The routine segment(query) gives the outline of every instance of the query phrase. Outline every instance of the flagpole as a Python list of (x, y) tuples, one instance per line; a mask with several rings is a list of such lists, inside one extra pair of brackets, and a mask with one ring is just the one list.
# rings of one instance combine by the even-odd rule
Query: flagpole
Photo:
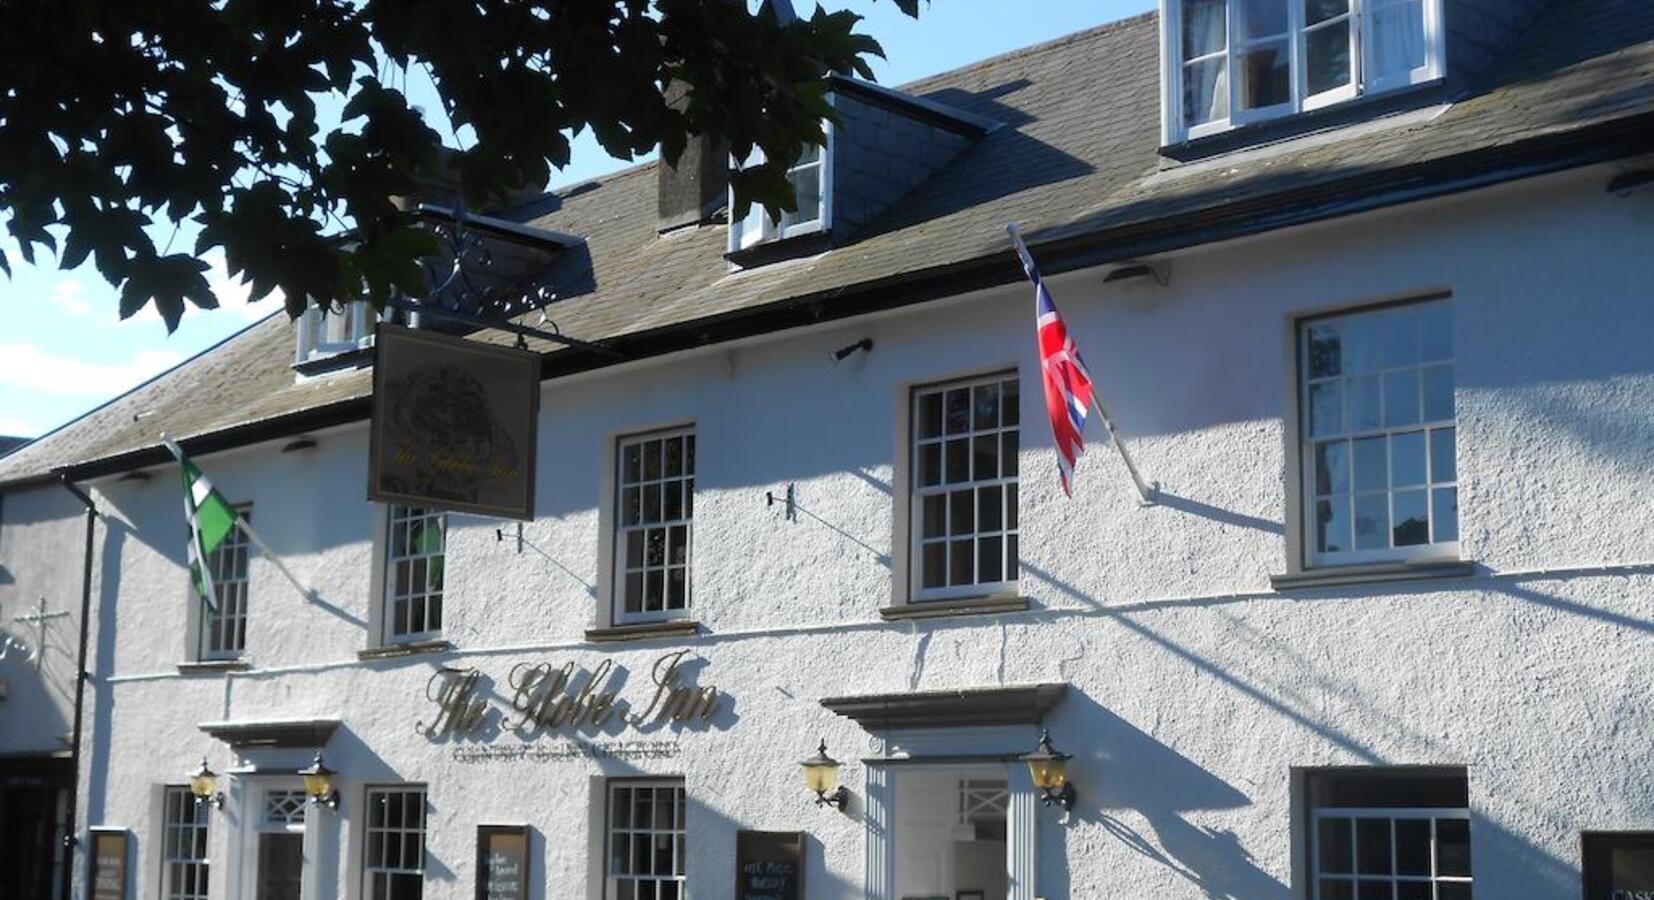
[[(305, 598), (313, 600), (317, 598), (315, 593), (300, 582), (283, 561), (251, 526), (244, 516), (238, 511), (234, 518), (234, 523), (242, 532), (287, 579)], [(182, 464), (186, 458), (182, 450), (167, 432), (162, 432), (160, 436), (163, 444), (178, 460)], [(201, 560), (201, 569), (205, 577), (211, 576), (205, 560)], [(216, 590), (209, 580), (209, 589), (216, 595)]]
[(1154, 498), (1158, 492), (1158, 484), (1151, 490), (1144, 482), (1114, 423), (1101, 403), (1097, 391), (1093, 388), (1091, 398), (1092, 404), (1110, 435), (1111, 441), (1119, 453), (1144, 503), (1151, 504), (1156, 502)]
[(274, 552), (264, 540), (252, 527), (244, 516), (236, 515), (235, 524), (242, 532), (289, 581), (300, 593), (308, 599), (315, 599), (315, 595), (312, 590), (304, 586), (289, 569), (279, 555)]
[[(1098, 414), (1110, 436), (1112, 445), (1117, 449), (1144, 504), (1154, 504), (1158, 489), (1158, 483), (1151, 489), (1143, 480), (1113, 421), (1100, 401), (1099, 393), (1093, 384), (1091, 392), (1091, 404)], [(1029, 267), (1033, 266), (1033, 258), (1017, 225), (1012, 221), (1006, 227), (1020, 257), (1024, 259)]]

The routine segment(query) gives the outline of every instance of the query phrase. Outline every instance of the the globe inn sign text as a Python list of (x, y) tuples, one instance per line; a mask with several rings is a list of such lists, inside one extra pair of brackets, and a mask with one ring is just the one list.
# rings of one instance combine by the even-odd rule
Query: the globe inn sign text
[[(604, 659), (583, 679), (572, 661), (556, 668), (550, 663), (517, 663), (508, 674), (512, 712), (503, 714), (502, 727), (527, 738), (552, 729), (601, 729), (614, 724), (641, 729), (656, 723), (679, 723), (709, 722), (721, 699), (717, 687), (687, 684), (683, 663), (688, 649), (666, 654), (655, 661), (650, 670), (651, 692), (647, 704), (639, 709), (626, 703), (612, 684), (617, 674), (613, 660)], [(414, 731), (433, 740), (449, 737), (475, 737), (482, 733), (493, 707), (483, 683), (483, 672), (474, 668), (442, 668), (432, 675), (425, 688), (426, 699), (437, 709), (432, 720), (416, 722)]]

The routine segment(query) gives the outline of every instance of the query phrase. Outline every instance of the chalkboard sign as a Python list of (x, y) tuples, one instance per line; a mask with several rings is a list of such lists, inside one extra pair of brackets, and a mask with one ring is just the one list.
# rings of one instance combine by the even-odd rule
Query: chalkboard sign
[(129, 832), (124, 829), (91, 829), (90, 837), (91, 851), (88, 855), (90, 895), (93, 900), (126, 900), (127, 895), (129, 848)]
[(1654, 832), (1584, 832), (1582, 836), (1582, 870), (1585, 900), (1654, 900)]
[(737, 859), (737, 900), (800, 900), (803, 896), (803, 832), (789, 832), (739, 831), (738, 836)]
[(529, 835), (527, 826), (482, 825), (478, 826), (476, 900), (524, 900), (528, 897)]

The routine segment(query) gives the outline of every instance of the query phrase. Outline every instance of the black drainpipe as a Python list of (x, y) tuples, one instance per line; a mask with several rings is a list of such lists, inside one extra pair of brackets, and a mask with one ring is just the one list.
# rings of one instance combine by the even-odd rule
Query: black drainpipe
[(97, 510), (94, 501), (65, 474), (60, 473), (60, 483), (86, 507), (86, 523), (83, 568), (83, 585), (80, 618), (80, 628), (71, 748), (71, 764), (73, 772), (65, 826), (66, 866), (64, 882), (64, 898), (69, 897), (69, 887), (75, 867), (75, 849), (78, 845), (77, 817), (82, 739), (84, 692), (89, 677), (87, 666), (92, 589), (93, 548)]

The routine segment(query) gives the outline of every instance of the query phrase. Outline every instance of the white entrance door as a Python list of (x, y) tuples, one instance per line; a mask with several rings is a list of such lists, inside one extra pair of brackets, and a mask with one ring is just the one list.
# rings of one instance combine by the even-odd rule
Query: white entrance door
[(260, 779), (251, 789), (244, 812), (244, 888), (241, 896), (254, 900), (300, 900), (305, 869), (304, 846), (305, 819), (308, 811), (307, 797), (298, 782)]
[(904, 766), (893, 772), (896, 824), (894, 838), (896, 898), (1006, 900), (1008, 893), (1008, 828), (1009, 784), (1005, 765), (984, 766)]

